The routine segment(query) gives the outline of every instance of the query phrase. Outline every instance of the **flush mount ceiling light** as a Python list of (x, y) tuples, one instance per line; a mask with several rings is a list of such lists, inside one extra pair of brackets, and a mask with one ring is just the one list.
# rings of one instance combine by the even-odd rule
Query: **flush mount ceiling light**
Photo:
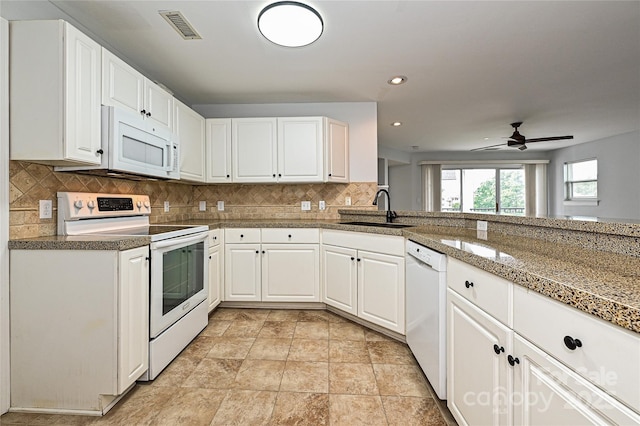
[(395, 127), (398, 127), (402, 125), (402, 122), (396, 121), (397, 122), (393, 122), (392, 121), (391, 126)]
[(319, 13), (311, 7), (302, 3), (291, 1), (280, 1), (266, 6), (260, 13), (258, 17), (258, 27), (263, 36), (273, 43), (287, 47), (300, 47), (308, 45), (317, 40), (321, 35), (323, 31), (323, 21)]
[(388, 80), (388, 84), (393, 85), (400, 85), (405, 83), (408, 79), (406, 76), (395, 76)]

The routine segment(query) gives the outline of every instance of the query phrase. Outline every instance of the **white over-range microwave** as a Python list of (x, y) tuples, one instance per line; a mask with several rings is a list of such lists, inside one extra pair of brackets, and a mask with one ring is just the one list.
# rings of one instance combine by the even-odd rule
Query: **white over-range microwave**
[(169, 130), (163, 127), (155, 125), (150, 120), (139, 114), (133, 113), (118, 107), (102, 105), (102, 111), (101, 164), (93, 166), (73, 166), (55, 167), (55, 171), (77, 171), (106, 176), (129, 177), (143, 176), (168, 179), (179, 179), (179, 144), (175, 135)]

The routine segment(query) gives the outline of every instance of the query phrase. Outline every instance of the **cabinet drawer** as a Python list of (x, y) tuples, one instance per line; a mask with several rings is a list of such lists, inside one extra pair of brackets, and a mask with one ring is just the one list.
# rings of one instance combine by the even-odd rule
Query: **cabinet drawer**
[(405, 242), (404, 237), (383, 235), (370, 234), (358, 232), (344, 231), (323, 230), (322, 240), (324, 244), (336, 246), (352, 248), (358, 250), (363, 250), (404, 257), (405, 253)]
[[(514, 330), (588, 380), (602, 388), (636, 410), (640, 410), (640, 335), (537, 293), (516, 285), (514, 291)], [(581, 346), (574, 348), (569, 338), (579, 340)]]
[(225, 229), (225, 243), (261, 243), (261, 232), (259, 228), (233, 228), (231, 229)]
[(319, 244), (319, 229), (284, 228), (264, 228), (262, 231), (262, 243), (304, 243)]
[(223, 234), (223, 230), (219, 229), (214, 229), (216, 230), (211, 230), (210, 229), (208, 238), (209, 240), (209, 247), (212, 248), (217, 246), (221, 243)]
[(447, 283), (448, 287), (454, 290), (462, 296), (476, 305), (506, 325), (510, 325), (510, 317), (511, 297), (513, 284), (504, 279), (458, 260), (448, 257), (447, 274)]

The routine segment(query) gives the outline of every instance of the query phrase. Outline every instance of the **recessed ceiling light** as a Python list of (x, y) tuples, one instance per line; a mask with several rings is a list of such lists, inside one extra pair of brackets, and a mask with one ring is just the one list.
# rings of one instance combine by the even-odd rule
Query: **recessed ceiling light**
[(392, 121), (391, 126), (395, 127), (398, 127), (402, 125), (402, 122), (396, 121), (397, 122), (393, 122)]
[(484, 140), (486, 141), (490, 139), (489, 137), (485, 137)]
[(300, 47), (308, 45), (317, 40), (321, 35), (323, 31), (323, 21), (319, 13), (311, 7), (302, 3), (291, 1), (279, 1), (271, 4), (262, 9), (258, 17), (258, 27), (263, 36), (273, 43), (287, 47)]
[(388, 84), (393, 85), (400, 85), (406, 82), (409, 79), (405, 76), (395, 76), (388, 80)]

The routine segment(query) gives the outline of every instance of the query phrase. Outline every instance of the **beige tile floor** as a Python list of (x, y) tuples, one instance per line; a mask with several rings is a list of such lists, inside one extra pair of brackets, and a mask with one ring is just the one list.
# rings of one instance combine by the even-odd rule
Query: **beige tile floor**
[(0, 424), (7, 425), (325, 425), (440, 425), (455, 424), (448, 412), (441, 413), (442, 404), (432, 398), (432, 391), (407, 346), (326, 311), (235, 309), (222, 308), (213, 312), (205, 329), (151, 384), (139, 384), (104, 417), (67, 416), (9, 413), (0, 417)]

